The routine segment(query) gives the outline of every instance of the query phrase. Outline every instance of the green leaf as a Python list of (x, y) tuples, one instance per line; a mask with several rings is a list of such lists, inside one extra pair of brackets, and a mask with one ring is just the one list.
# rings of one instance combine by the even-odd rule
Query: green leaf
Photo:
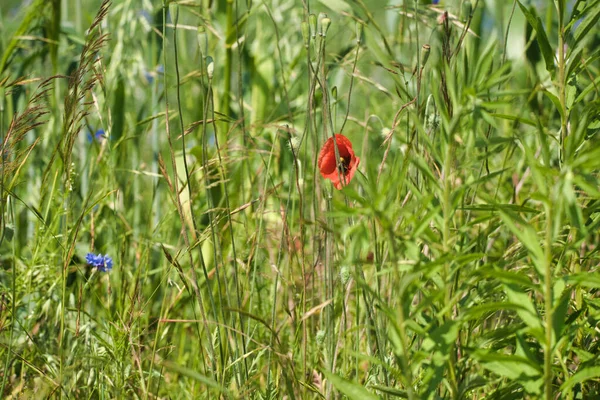
[(467, 205), (463, 207), (458, 207), (462, 210), (487, 211), (499, 211), (503, 210), (524, 213), (530, 213), (539, 214), (539, 210), (525, 206), (520, 205), (516, 204), (477, 204), (473, 205)]
[(554, 0), (555, 3), (558, 10), (559, 24), (561, 27), (563, 24), (564, 18), (566, 5), (565, 2), (565, 0)]
[(561, 119), (565, 119), (565, 116), (559, 99), (558, 96), (548, 90), (543, 90), (543, 94), (550, 99), (559, 113), (561, 117)]
[(593, 367), (588, 367), (578, 372), (564, 382), (560, 389), (561, 392), (568, 392), (575, 385), (591, 379), (600, 377), (600, 366), (591, 366)]
[(511, 310), (517, 311), (520, 310), (526, 310), (524, 305), (505, 302), (494, 302), (492, 303), (486, 303), (475, 306), (470, 307), (463, 313), (462, 318), (464, 320), (473, 320), (478, 318), (483, 315), (500, 311)]
[(536, 123), (532, 120), (525, 118), (507, 114), (491, 113), (490, 115), (493, 117), (512, 121), (516, 121), (522, 123), (532, 126), (536, 127)]
[(500, 210), (499, 214), (507, 227), (519, 240), (528, 250), (532, 258), (535, 268), (541, 278), (545, 277), (544, 261), (544, 252), (539, 243), (539, 240), (536, 232), (531, 225), (527, 224), (524, 220), (518, 227), (515, 223), (515, 218), (503, 210)]
[(563, 278), (567, 284), (571, 284), (578, 285), (583, 287), (592, 288), (600, 288), (600, 277), (598, 274), (586, 273), (578, 273), (580, 274), (575, 274), (567, 276)]
[(574, 101), (574, 103), (578, 103), (579, 102), (583, 99), (590, 93), (593, 91), (597, 90), (597, 88), (600, 83), (600, 76), (598, 76), (586, 87), (585, 87), (579, 95)]
[(472, 355), (473, 357), (481, 362), (485, 368), (501, 376), (516, 380), (527, 380), (527, 378), (537, 377), (541, 375), (540, 366), (529, 361), (527, 358), (514, 355), (502, 354), (481, 349), (483, 350), (476, 350)]
[(574, 169), (581, 168), (585, 169), (590, 170), (596, 169), (600, 167), (600, 147), (596, 146), (591, 146), (583, 149), (582, 151), (578, 152), (577, 156), (572, 163), (572, 168)]
[(175, 372), (179, 374), (195, 380), (207, 386), (217, 390), (224, 394), (228, 398), (232, 398), (232, 397), (228, 390), (220, 385), (212, 379), (203, 375), (196, 371), (182, 366), (176, 363), (169, 361), (164, 361), (160, 364), (167, 369)]
[(567, 84), (566, 95), (566, 108), (570, 110), (573, 106), (575, 97), (577, 93), (577, 81), (576, 77), (573, 77), (573, 78), (569, 80)]
[(515, 309), (518, 315), (531, 329), (542, 329), (542, 324), (535, 307), (529, 295), (516, 286), (512, 285), (504, 285), (505, 292), (510, 303), (523, 306)]
[(404, 390), (400, 390), (398, 389), (380, 385), (372, 385), (371, 387), (374, 389), (389, 395), (393, 397), (402, 398), (408, 398), (408, 394)]
[(594, 183), (592, 182), (587, 181), (585, 177), (581, 175), (575, 175), (573, 180), (575, 184), (585, 191), (588, 195), (594, 198), (600, 198), (600, 191)]
[[(517, 333), (516, 337), (517, 341), (516, 345), (515, 354), (517, 356), (526, 358), (530, 364), (536, 365), (540, 365), (542, 362), (540, 354), (539, 342), (528, 342), (523, 335)], [(537, 379), (528, 377), (524, 380), (522, 376), (518, 381), (529, 394), (540, 394), (542, 389), (543, 377), (540, 375)]]
[[(571, 295), (571, 290), (564, 290), (561, 297), (557, 300), (555, 302), (552, 320), (555, 339), (554, 343), (558, 343), (561, 337), (564, 330), (565, 326), (566, 315), (569, 308), (569, 302)], [(558, 290), (561, 282), (564, 287), (564, 281), (558, 280), (555, 285), (554, 291), (560, 293)]]
[(455, 342), (459, 331), (460, 325), (457, 321), (453, 320), (449, 320), (440, 326), (434, 329), (424, 341), (422, 347), (426, 351), (430, 351), (437, 347), (437, 348), (442, 349), (447, 349), (449, 345)]
[(519, 272), (506, 271), (497, 266), (493, 266), (485, 265), (487, 266), (480, 267), (477, 273), (487, 278), (494, 280), (498, 280), (503, 283), (509, 285), (516, 285), (529, 289), (540, 290), (539, 285), (532, 281), (529, 276)]
[(585, 225), (585, 221), (583, 217), (582, 210), (577, 197), (573, 184), (573, 173), (569, 171), (565, 174), (564, 179), (560, 187), (560, 200), (569, 218), (570, 225), (578, 230), (580, 234), (584, 236), (587, 235), (587, 228)]
[[(126, 98), (125, 77), (120, 75), (117, 82), (117, 86), (114, 92), (112, 112), (112, 124), (110, 132), (111, 141), (118, 142), (122, 138), (125, 127), (125, 111), (127, 107)], [(127, 150), (123, 150), (124, 153)]]
[(335, 388), (352, 400), (377, 400), (380, 398), (374, 394), (370, 392), (364, 387), (358, 384), (346, 380), (337, 375), (332, 373), (325, 370), (322, 370), (323, 373), (328, 380), (332, 383)]
[(537, 15), (534, 8), (528, 10), (519, 0), (518, 2), (519, 6), (526, 18), (528, 22), (536, 32), (536, 39), (539, 45), (545, 61), (547, 71), (551, 73), (555, 70), (554, 60), (554, 52), (549, 42), (541, 20)]
[(566, 76), (569, 77), (574, 73), (577, 74), (586, 66), (593, 64), (596, 60), (600, 58), (600, 49), (598, 49), (592, 53), (585, 59), (582, 58), (581, 54), (587, 47), (582, 43), (571, 51), (568, 57), (568, 62), (567, 60), (568, 67)]
[(593, 28), (597, 28), (597, 24), (600, 17), (600, 3), (597, 3), (590, 11), (586, 10), (585, 13), (587, 14), (577, 28), (574, 34), (575, 41), (573, 42), (575, 47), (581, 40), (585, 38), (587, 33)]
[(463, 399), (469, 398), (467, 395), (470, 391), (486, 385), (488, 381), (484, 377), (476, 375), (471, 375), (461, 382), (459, 389), (459, 394), (458, 398)]

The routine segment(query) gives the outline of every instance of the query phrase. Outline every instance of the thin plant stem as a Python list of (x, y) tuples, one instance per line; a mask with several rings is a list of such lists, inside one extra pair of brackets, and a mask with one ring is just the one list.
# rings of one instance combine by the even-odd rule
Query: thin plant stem
[(552, 383), (553, 379), (552, 358), (552, 340), (553, 318), (552, 293), (553, 277), (552, 264), (552, 221), (551, 214), (552, 210), (550, 205), (546, 205), (545, 209), (546, 215), (545, 243), (544, 254), (545, 258), (544, 267), (544, 294), (545, 316), (545, 335), (544, 358), (544, 392), (546, 400), (552, 400), (553, 396)]

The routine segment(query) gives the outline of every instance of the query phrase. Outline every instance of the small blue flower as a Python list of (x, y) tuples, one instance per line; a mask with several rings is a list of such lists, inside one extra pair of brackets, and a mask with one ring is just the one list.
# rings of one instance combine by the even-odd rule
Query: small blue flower
[(93, 136), (89, 130), (87, 133), (87, 140), (90, 144), (91, 143), (95, 140), (94, 139), (98, 142), (102, 142), (106, 138), (105, 131), (101, 128), (99, 128), (94, 134)]
[(101, 128), (95, 132), (95, 139), (100, 142), (101, 141), (105, 138), (105, 131)]
[(144, 72), (144, 76), (146, 80), (149, 84), (152, 84), (154, 80), (154, 76), (152, 72), (146, 71)]
[(97, 268), (101, 272), (108, 272), (112, 269), (113, 265), (113, 261), (111, 257), (107, 254), (103, 256), (100, 253), (96, 255), (92, 253), (88, 253), (86, 256), (86, 262), (93, 267)]
[(436, 5), (437, 4), (439, 3), (439, 0), (432, 0), (432, 4)]
[(95, 266), (103, 262), (103, 258), (100, 254), (96, 255), (92, 253), (88, 253), (86, 256), (86, 260), (88, 264)]
[(155, 69), (151, 71), (149, 70), (145, 70), (144, 72), (144, 76), (148, 83), (151, 84), (154, 82), (155, 78), (159, 77), (160, 75), (164, 74), (164, 67), (162, 64), (158, 64)]
[(112, 270), (113, 265), (113, 261), (112, 258), (107, 255), (105, 255), (104, 258), (104, 264), (105, 270), (104, 272)]

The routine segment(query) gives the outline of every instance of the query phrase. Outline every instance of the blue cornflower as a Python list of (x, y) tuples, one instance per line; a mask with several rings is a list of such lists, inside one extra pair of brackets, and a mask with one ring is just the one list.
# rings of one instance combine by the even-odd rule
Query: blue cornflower
[(439, 3), (439, 0), (432, 0), (432, 4), (436, 5), (437, 4)]
[(90, 144), (91, 143), (95, 140), (99, 142), (101, 142), (106, 138), (105, 131), (101, 128), (94, 133), (94, 136), (89, 130), (87, 133), (87, 140)]
[(113, 266), (113, 262), (112, 258), (107, 255), (102, 256), (100, 253), (96, 255), (92, 253), (87, 253), (86, 258), (87, 264), (92, 265), (90, 266), (97, 268), (101, 272), (109, 272)]
[(156, 67), (153, 71), (145, 70), (144, 75), (144, 76), (149, 84), (152, 84), (157, 76), (164, 74), (164, 66), (161, 64), (156, 66)]
[(95, 139), (100, 142), (101, 141), (105, 138), (105, 131), (101, 128), (95, 132)]
[(149, 84), (152, 84), (154, 80), (154, 76), (152, 72), (146, 71), (144, 73), (145, 80), (146, 79)]

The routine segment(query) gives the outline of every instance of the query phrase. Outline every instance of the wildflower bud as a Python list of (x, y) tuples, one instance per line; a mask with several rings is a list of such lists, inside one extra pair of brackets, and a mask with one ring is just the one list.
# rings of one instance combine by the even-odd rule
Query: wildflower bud
[(328, 15), (325, 13), (321, 12), (320, 14), (319, 12), (318, 18), (317, 18), (319, 22), (320, 24), (324, 18), (328, 18)]
[(472, 3), (468, 0), (467, 0), (463, 3), (462, 8), (462, 18), (460, 18), (464, 21), (468, 20), (470, 18), (472, 10)]
[(437, 23), (440, 25), (444, 24), (448, 18), (448, 13), (446, 10), (445, 12), (439, 15), (437, 19)]
[(204, 26), (199, 26), (197, 31), (197, 35), (198, 43), (202, 57), (205, 57), (207, 53), (208, 47), (208, 38), (206, 34), (206, 31)]
[(338, 95), (337, 85), (336, 87), (335, 85), (332, 89), (332, 98), (336, 101), (337, 101)]
[(426, 117), (425, 126), (426, 130), (436, 130), (439, 125), (439, 116), (435, 102), (435, 101), (432, 95), (429, 95), (427, 100), (425, 112)]
[(310, 14), (309, 17), (309, 26), (312, 39), (315, 39), (316, 35), (317, 25), (317, 18), (315, 14)]
[(356, 28), (357, 44), (360, 44), (362, 39), (363, 27), (362, 23), (358, 22), (356, 24)]
[(430, 53), (430, 45), (426, 44), (425, 43), (422, 47), (421, 52), (421, 68), (423, 68), (426, 64), (428, 60)]
[(214, 71), (214, 62), (212, 58), (213, 57), (207, 56), (206, 62), (207, 64), (207, 75), (209, 80), (212, 80)]
[(321, 35), (322, 37), (326, 37), (327, 33), (328, 30), (332, 20), (327, 17), (326, 17), (322, 19), (321, 20)]
[(309, 47), (310, 39), (310, 31), (309, 24), (305, 21), (304, 20), (301, 24), (301, 29), (305, 48), (307, 48)]

